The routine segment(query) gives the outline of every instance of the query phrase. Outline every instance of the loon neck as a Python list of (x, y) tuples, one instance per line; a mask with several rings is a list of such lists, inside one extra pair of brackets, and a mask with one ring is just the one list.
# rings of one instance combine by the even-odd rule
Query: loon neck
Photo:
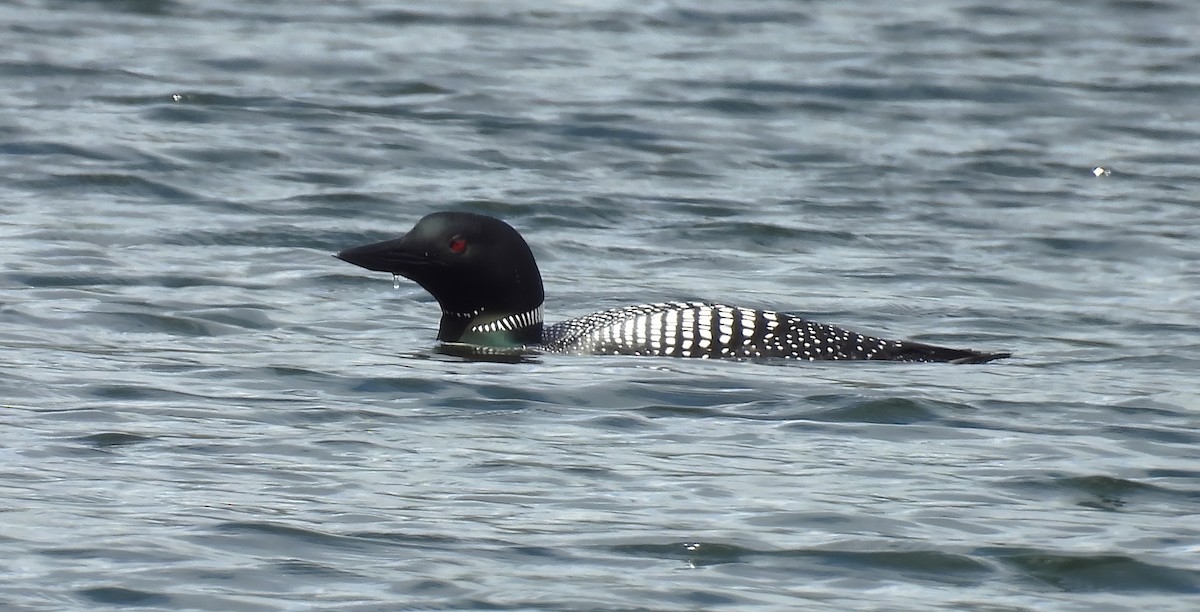
[(494, 313), (482, 308), (471, 312), (459, 313), (443, 310), (438, 336), (439, 341), (495, 347), (512, 347), (541, 343), (543, 328), (543, 305), (539, 304), (536, 308), (528, 311), (513, 313)]

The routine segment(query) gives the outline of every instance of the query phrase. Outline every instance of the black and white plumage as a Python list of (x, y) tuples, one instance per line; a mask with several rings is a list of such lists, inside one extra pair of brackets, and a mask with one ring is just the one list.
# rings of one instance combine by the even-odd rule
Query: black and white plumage
[(644, 355), (701, 358), (784, 358), (804, 360), (881, 360), (927, 362), (981, 363), (1010, 356), (1010, 354), (948, 348), (908, 341), (884, 340), (783, 313), (704, 302), (672, 302), (616, 308), (546, 326), (544, 320), (542, 279), (531, 250), (517, 231), (499, 219), (476, 214), (443, 212), (427, 215), (404, 237), (348, 249), (335, 256), (358, 266), (412, 279), (432, 294), (443, 310), (438, 336), (439, 341), (497, 348), (520, 348), (559, 353)]

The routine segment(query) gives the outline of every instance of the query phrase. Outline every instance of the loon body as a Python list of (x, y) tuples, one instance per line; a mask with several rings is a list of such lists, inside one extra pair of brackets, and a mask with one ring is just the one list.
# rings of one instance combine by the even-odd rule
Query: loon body
[(1007, 353), (992, 353), (876, 338), (782, 313), (704, 302), (674, 302), (637, 305), (607, 310), (547, 326), (543, 320), (544, 292), (540, 272), (529, 246), (516, 230), (497, 218), (467, 213), (441, 212), (425, 216), (403, 237), (344, 250), (336, 254), (339, 259), (372, 270), (410, 278), (433, 295), (443, 310), (437, 340), (487, 347), (522, 348), (559, 353), (644, 355), (702, 358), (786, 358), (804, 360), (880, 360), (926, 362), (980, 363), (1011, 356)]

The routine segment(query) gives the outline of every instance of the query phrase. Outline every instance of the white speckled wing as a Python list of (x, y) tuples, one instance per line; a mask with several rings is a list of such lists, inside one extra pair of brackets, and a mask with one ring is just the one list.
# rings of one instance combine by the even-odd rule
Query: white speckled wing
[(706, 358), (735, 358), (778, 357), (807, 360), (837, 360), (887, 358), (881, 354), (889, 348), (900, 348), (902, 343), (878, 339), (835, 327), (776, 312), (697, 302), (673, 302), (631, 306), (603, 311), (557, 324), (544, 330), (544, 347), (547, 351), (592, 354), (616, 354)]

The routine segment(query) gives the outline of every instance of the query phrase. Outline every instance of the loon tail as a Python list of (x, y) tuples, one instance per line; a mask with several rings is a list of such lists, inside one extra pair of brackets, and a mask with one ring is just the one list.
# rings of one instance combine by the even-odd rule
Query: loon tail
[(942, 362), (956, 364), (979, 364), (1011, 357), (1011, 352), (985, 352), (966, 349), (956, 349), (914, 342), (902, 341), (895, 348), (879, 358), (901, 361), (934, 362)]
[(956, 352), (967, 353), (967, 355), (951, 360), (950, 363), (959, 364), (974, 364), (985, 363), (995, 360), (1008, 358), (1013, 355), (1008, 352), (985, 353), (966, 350)]

